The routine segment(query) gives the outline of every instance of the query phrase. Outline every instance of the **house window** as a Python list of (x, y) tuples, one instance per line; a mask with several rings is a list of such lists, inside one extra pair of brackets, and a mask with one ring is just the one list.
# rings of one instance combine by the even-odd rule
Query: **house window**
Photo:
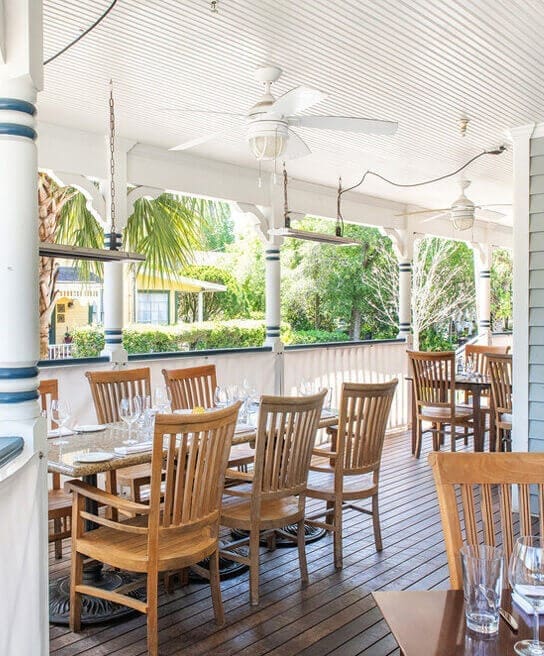
[(153, 291), (151, 292), (138, 292), (137, 297), (137, 322), (149, 324), (168, 324), (169, 318), (169, 292)]

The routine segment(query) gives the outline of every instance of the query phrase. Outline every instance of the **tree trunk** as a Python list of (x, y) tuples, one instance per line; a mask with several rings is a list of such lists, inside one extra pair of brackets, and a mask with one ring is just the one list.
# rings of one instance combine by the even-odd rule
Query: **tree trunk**
[(359, 309), (352, 307), (351, 315), (351, 319), (350, 338), (353, 340), (359, 340), (361, 331), (361, 313)]

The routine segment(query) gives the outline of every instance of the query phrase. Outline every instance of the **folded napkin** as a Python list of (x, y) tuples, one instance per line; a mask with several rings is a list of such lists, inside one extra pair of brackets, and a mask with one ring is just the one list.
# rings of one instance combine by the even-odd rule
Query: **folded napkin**
[(237, 423), (235, 429), (235, 433), (247, 432), (256, 430), (255, 429), (255, 427), (247, 423)]
[(65, 427), (61, 428), (60, 428), (49, 430), (47, 433), (47, 437), (50, 438), (73, 435), (74, 431)]
[(333, 412), (332, 410), (323, 409), (321, 413), (321, 417), (324, 418), (331, 417), (335, 417), (337, 414), (337, 412)]
[(115, 452), (121, 454), (126, 455), (143, 452), (147, 452), (152, 450), (153, 446), (153, 442), (149, 441), (131, 445), (125, 445), (113, 448)]

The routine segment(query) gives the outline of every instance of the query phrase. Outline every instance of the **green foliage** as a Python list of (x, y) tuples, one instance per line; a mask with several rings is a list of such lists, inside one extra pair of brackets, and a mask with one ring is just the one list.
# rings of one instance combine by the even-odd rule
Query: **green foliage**
[(264, 247), (255, 230), (251, 228), (244, 234), (240, 235), (238, 239), (227, 247), (227, 253), (229, 257), (227, 266), (229, 271), (237, 280), (251, 316), (255, 313), (261, 313), (264, 318), (265, 304), (265, 270)]
[(451, 340), (445, 337), (433, 329), (427, 329), (420, 334), (420, 341), (419, 346), (421, 351), (448, 351), (455, 350), (456, 344)]
[(492, 256), (491, 277), (491, 315), (493, 320), (500, 320), (504, 322), (505, 328), (508, 327), (508, 321), (512, 315), (512, 295), (513, 273), (513, 263), (510, 251), (496, 248), (493, 252)]
[(105, 347), (105, 341), (104, 334), (101, 328), (93, 327), (88, 327), (76, 328), (71, 330), (72, 344), (72, 354), (74, 358), (98, 357)]
[(218, 201), (203, 199), (193, 199), (193, 209), (196, 213), (204, 218), (204, 224), (202, 228), (202, 246), (203, 250), (220, 252), (225, 250), (227, 246), (235, 241), (234, 228), (234, 222), (231, 217), (231, 209), (229, 204), (223, 201)]
[(320, 330), (300, 330), (298, 331), (292, 331), (289, 339), (288, 344), (307, 344), (331, 342), (340, 342), (349, 341), (349, 337), (346, 333), (337, 331), (332, 332)]
[[(183, 269), (182, 275), (191, 278), (224, 285), (228, 289), (223, 292), (204, 293), (204, 320), (212, 320), (242, 318), (248, 316), (249, 312), (248, 304), (237, 280), (231, 273), (218, 267), (206, 265), (189, 265)], [(196, 293), (181, 293), (178, 314), (179, 318), (184, 321), (196, 321), (198, 300)]]

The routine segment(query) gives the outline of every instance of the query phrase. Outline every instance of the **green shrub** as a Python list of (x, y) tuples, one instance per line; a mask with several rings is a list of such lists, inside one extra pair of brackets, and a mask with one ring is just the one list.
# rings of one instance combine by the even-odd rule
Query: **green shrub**
[(95, 327), (83, 327), (71, 329), (72, 343), (72, 353), (74, 358), (96, 357), (99, 356), (105, 345), (105, 341), (103, 329)]
[(290, 337), (290, 341), (284, 343), (295, 344), (308, 344), (330, 342), (340, 342), (349, 341), (349, 337), (346, 333), (337, 331), (332, 332), (328, 331), (312, 329), (313, 330), (302, 330), (292, 331)]

